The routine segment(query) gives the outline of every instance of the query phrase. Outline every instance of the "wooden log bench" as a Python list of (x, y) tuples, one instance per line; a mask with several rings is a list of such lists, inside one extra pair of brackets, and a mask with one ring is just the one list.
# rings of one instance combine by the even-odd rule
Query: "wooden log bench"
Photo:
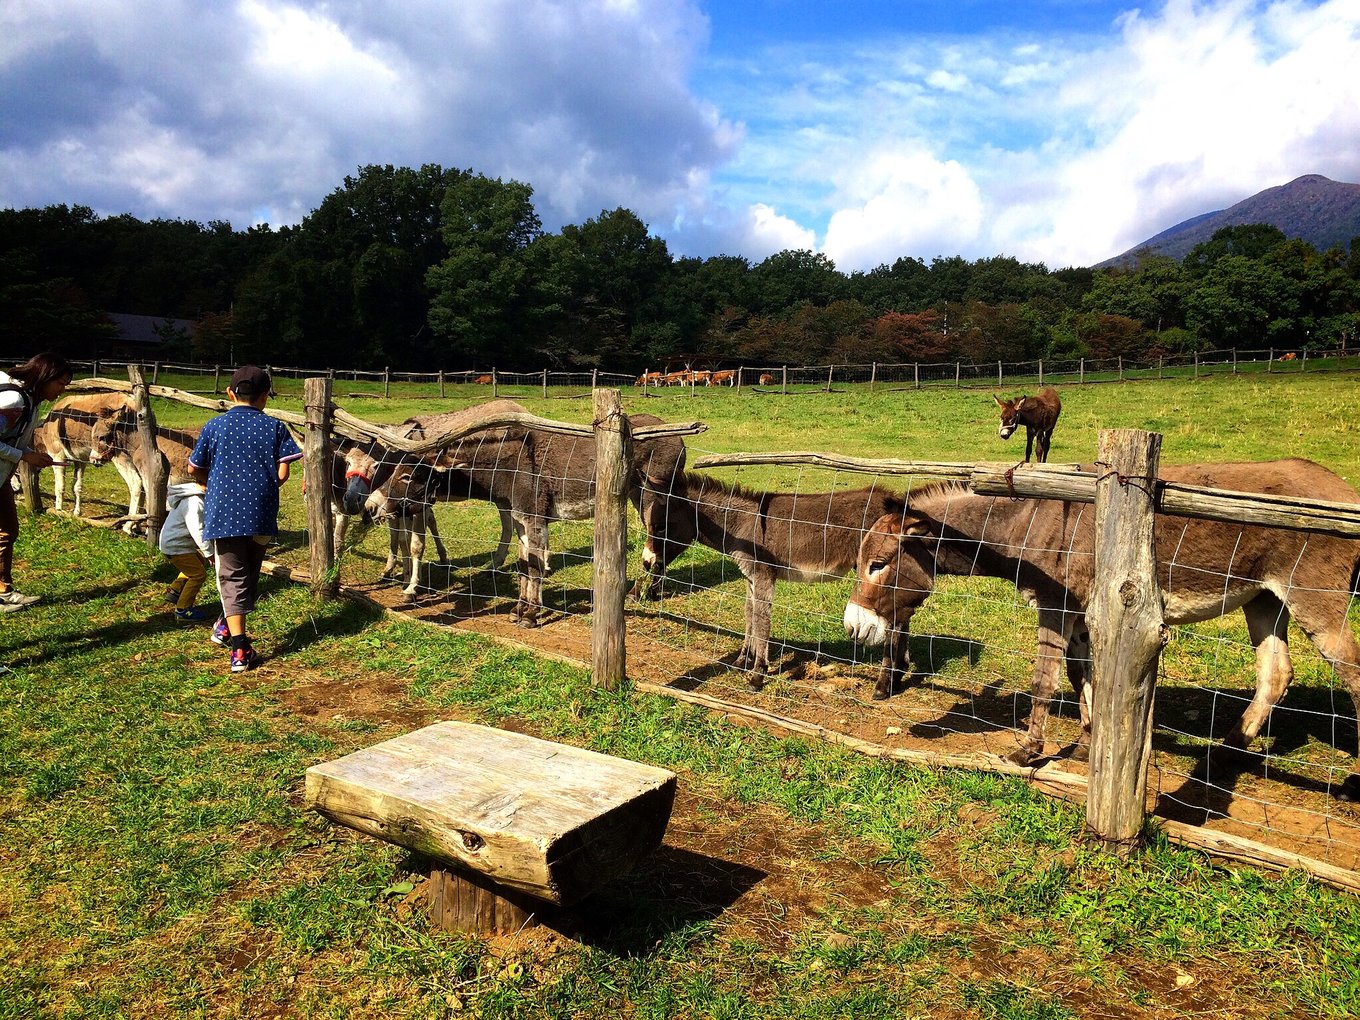
[(430, 858), (429, 903), (434, 923), (451, 930), (506, 933), (539, 921), (545, 908), (572, 905), (660, 846), (675, 798), (676, 776), (669, 771), (512, 732), (462, 722), (441, 722), (306, 770), (305, 805), (330, 819)]

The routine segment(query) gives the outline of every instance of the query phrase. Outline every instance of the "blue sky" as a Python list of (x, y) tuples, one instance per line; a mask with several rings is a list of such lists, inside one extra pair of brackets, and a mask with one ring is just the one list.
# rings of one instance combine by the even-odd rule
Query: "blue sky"
[(637, 212), (676, 255), (765, 257), (787, 247), (821, 251), (847, 272), (910, 257), (1009, 255), (1058, 267), (1098, 262), (1191, 215), (1216, 209), (1306, 173), (1360, 180), (1360, 0), (1160, 0), (1140, 6), (1082, 0), (384, 0), (6, 0), (0, 6), (0, 207), (80, 202), (106, 214), (279, 224), (297, 222), (361, 165), (437, 163), (528, 182), (545, 226), (552, 230), (621, 206)]

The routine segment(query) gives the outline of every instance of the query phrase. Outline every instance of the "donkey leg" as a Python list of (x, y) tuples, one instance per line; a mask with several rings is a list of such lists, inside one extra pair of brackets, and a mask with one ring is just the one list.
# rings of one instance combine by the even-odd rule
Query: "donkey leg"
[(381, 576), (386, 579), (394, 578), (402, 576), (398, 568), (399, 562), (401, 558), (403, 525), (400, 516), (389, 518), (388, 525), (388, 553)]
[(82, 498), (83, 494), (84, 464), (77, 461), (73, 466), (73, 515), (81, 518), (83, 505)]
[(501, 530), (497, 545), (489, 565), (492, 570), (499, 568), (505, 561), (508, 554), (511, 540), (516, 532), (512, 516), (508, 510), (498, 507)]
[(907, 628), (891, 628), (885, 642), (880, 674), (872, 696), (874, 700), (884, 700), (891, 696), (897, 687), (904, 685), (908, 667), (909, 635)]
[(1038, 462), (1043, 463), (1047, 462), (1051, 441), (1051, 432), (1047, 431), (1041, 431), (1037, 437), (1036, 445)]
[(745, 626), (742, 644), (734, 664), (739, 669), (748, 669), (753, 665), (754, 659), (753, 638), (754, 622), (753, 618), (755, 597), (754, 590), (754, 582), (748, 574), (746, 581), (746, 591), (744, 605)]
[(1059, 678), (1059, 669), (1065, 652), (1066, 644), (1061, 613), (1050, 610), (1040, 609), (1039, 616), (1036, 660), (1031, 686), (1031, 709), (1026, 732), (1019, 747), (1006, 757), (1015, 764), (1026, 765), (1043, 754), (1045, 726)]
[[(1354, 712), (1360, 712), (1360, 648), (1346, 619), (1350, 598), (1348, 578), (1342, 582), (1341, 591), (1294, 593), (1299, 596), (1289, 604), (1295, 620), (1329, 663), (1351, 695)], [(1332, 793), (1339, 800), (1349, 802), (1360, 801), (1360, 758), (1347, 777)]]
[(65, 474), (65, 468), (60, 465), (53, 465), (54, 479), (54, 510), (62, 513), (64, 504)]
[(1034, 444), (1034, 431), (1026, 427), (1026, 447), (1025, 462), (1029, 464), (1033, 452)]
[(404, 522), (404, 531), (405, 537), (404, 546), (409, 574), (409, 579), (404, 592), (407, 596), (416, 596), (421, 589), (420, 578), (425, 546), (425, 536), (426, 514), (420, 512)]
[[(446, 563), (448, 559), (445, 547), (439, 534), (437, 523), (432, 505), (425, 507), (423, 518), (425, 529), (428, 533), (429, 538), (433, 540), (438, 558), (436, 562), (441, 563)], [(422, 535), (422, 549), (424, 544), (424, 539)]]
[(751, 631), (752, 653), (754, 658), (753, 671), (747, 685), (752, 691), (759, 691), (764, 687), (766, 678), (771, 671), (769, 659), (769, 645), (771, 626), (771, 616), (775, 582), (773, 571), (760, 569), (755, 575), (750, 593), (752, 597), (752, 627)]
[(1090, 635), (1083, 615), (1066, 621), (1068, 632), (1065, 655), (1066, 670), (1069, 682), (1077, 696), (1081, 726), (1081, 735), (1070, 756), (1073, 761), (1089, 761), (1091, 730), (1091, 687), (1090, 680), (1091, 668)]
[(535, 517), (525, 521), (526, 535), (526, 555), (522, 562), (520, 603), (516, 606), (518, 613), (517, 624), (525, 629), (539, 626), (542, 607), (542, 585), (543, 569), (549, 555), (547, 523), (544, 517)]
[(1250, 638), (1256, 651), (1256, 679), (1254, 695), (1241, 716), (1223, 740), (1224, 746), (1244, 750), (1258, 736), (1274, 706), (1283, 698), (1293, 678), (1292, 663), (1288, 649), (1289, 610), (1274, 594), (1265, 591), (1243, 607)]
[(345, 535), (349, 521), (349, 517), (343, 513), (333, 512), (333, 553), (337, 557), (341, 554)]

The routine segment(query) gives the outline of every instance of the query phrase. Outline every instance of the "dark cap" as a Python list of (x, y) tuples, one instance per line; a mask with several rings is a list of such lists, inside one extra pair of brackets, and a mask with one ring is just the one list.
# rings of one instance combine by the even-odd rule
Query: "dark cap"
[(270, 394), (272, 389), (272, 381), (269, 372), (262, 368), (252, 365), (244, 365), (235, 370), (231, 379), (230, 387), (237, 397), (253, 400), (263, 394)]

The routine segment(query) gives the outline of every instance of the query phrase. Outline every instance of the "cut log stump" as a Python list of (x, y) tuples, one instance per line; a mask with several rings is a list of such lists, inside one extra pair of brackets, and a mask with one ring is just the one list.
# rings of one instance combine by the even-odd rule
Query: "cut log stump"
[(630, 867), (661, 844), (674, 800), (677, 777), (669, 771), (508, 731), (458, 722), (442, 722), (306, 770), (305, 805), (336, 822), (408, 849), (434, 861), (429, 886), (433, 921), (446, 928), (481, 932), (510, 932), (531, 923), (547, 907), (571, 905)]

